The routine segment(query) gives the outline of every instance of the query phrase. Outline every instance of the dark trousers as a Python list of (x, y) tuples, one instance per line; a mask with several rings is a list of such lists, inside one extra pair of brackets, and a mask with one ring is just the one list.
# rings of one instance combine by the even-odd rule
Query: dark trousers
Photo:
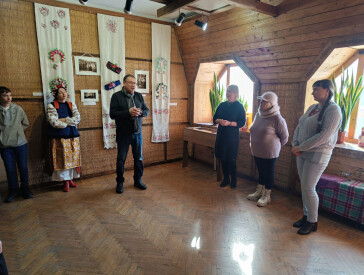
[(3, 257), (3, 253), (1, 253), (0, 256), (0, 275), (8, 275), (8, 271), (4, 256)]
[(9, 190), (18, 190), (19, 188), (16, 167), (17, 164), (19, 172), (20, 173), (21, 185), (23, 187), (28, 185), (28, 178), (27, 155), (27, 144), (21, 146), (15, 147), (1, 148), (0, 150), (1, 156), (3, 160), (6, 172)]
[(132, 147), (132, 152), (134, 160), (134, 182), (136, 183), (140, 182), (143, 175), (143, 171), (144, 169), (143, 165), (142, 146), (143, 142), (142, 133), (136, 134), (131, 134), (117, 133), (117, 137), (116, 139), (118, 147), (117, 164), (117, 176), (116, 181), (120, 183), (124, 182), (124, 176), (125, 167), (124, 167), (130, 144)]
[(270, 190), (272, 188), (274, 181), (275, 166), (277, 158), (270, 159), (266, 159), (257, 157), (254, 156), (255, 162), (258, 170), (259, 176), (259, 183), (260, 185), (264, 185), (266, 189)]
[(235, 159), (230, 161), (225, 161), (221, 160), (222, 168), (224, 176), (224, 179), (228, 180), (230, 175), (231, 177), (231, 182), (236, 183), (236, 161)]

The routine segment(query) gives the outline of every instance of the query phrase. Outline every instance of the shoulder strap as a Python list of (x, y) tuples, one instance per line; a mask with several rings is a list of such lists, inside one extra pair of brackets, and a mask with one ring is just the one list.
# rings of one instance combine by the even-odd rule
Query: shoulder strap
[(68, 105), (71, 111), (72, 111), (72, 103), (67, 101), (66, 102)]
[(52, 103), (55, 108), (55, 109), (59, 109), (59, 104), (57, 100), (54, 100)]

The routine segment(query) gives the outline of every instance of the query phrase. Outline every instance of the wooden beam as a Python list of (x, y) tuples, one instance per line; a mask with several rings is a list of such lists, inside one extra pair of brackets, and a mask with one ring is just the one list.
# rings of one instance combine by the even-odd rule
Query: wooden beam
[(208, 16), (212, 15), (211, 14), (211, 12), (206, 10), (201, 9), (193, 6), (186, 6), (183, 8), (192, 12), (194, 12), (198, 14), (202, 14)]
[(177, 0), (157, 10), (157, 16), (160, 17), (167, 15), (174, 12), (175, 11), (183, 8), (188, 5), (193, 4), (193, 3), (199, 1), (197, 0)]
[(255, 0), (222, 0), (225, 2), (231, 5), (236, 5), (234, 6), (252, 10), (269, 15), (274, 16), (274, 17), (278, 15), (277, 8), (278, 7), (274, 6)]
[(277, 16), (281, 14), (286, 13), (291, 10), (295, 9), (301, 6), (310, 2), (312, 2), (312, 0), (285, 0), (284, 2), (280, 3), (277, 7), (278, 12)]

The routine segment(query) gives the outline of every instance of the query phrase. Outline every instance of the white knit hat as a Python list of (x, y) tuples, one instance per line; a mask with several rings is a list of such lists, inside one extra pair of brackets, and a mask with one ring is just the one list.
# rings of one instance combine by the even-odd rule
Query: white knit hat
[(274, 106), (278, 104), (278, 96), (273, 92), (271, 91), (269, 91), (262, 94), (262, 95), (257, 97), (257, 99), (263, 100), (269, 102)]

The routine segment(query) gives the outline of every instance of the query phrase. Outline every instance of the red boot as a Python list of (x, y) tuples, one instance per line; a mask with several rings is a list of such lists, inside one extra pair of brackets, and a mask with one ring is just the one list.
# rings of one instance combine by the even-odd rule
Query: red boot
[(75, 188), (77, 188), (79, 186), (71, 180), (69, 182), (69, 186)]
[(69, 181), (65, 181), (64, 186), (63, 192), (64, 191), (65, 192), (69, 192), (70, 188), (69, 185)]

